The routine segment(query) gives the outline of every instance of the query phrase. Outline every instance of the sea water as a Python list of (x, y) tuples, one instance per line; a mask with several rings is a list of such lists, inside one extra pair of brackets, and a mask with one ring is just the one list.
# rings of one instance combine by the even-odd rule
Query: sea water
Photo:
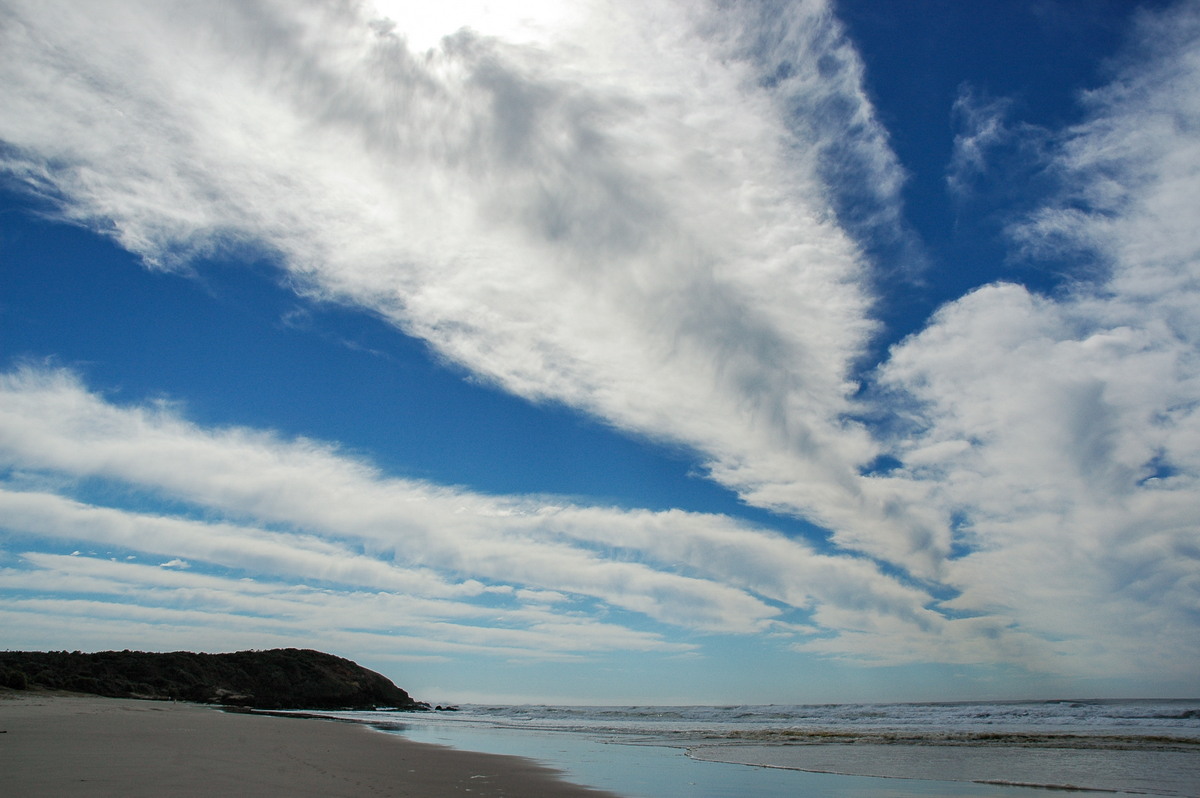
[(531, 757), (563, 772), (568, 779), (636, 798), (780, 798), (881, 798), (885, 796), (1037, 796), (1049, 789), (1072, 789), (1074, 795), (1140, 794), (1200, 798), (1200, 701), (1034, 701), (1030, 702), (654, 707), (506, 706), (467, 705), (452, 713), (336, 713), (417, 740), (470, 750)]

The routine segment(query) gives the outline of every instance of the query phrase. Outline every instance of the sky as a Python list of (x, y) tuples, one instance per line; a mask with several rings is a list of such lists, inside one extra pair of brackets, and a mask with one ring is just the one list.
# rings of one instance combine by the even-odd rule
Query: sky
[(0, 648), (235, 651), (290, 646), (327, 650), (382, 672), (419, 699), (441, 702), (732, 704), (1200, 695), (1200, 2), (1103, 0), (492, 1), (317, 0), (0, 0)]

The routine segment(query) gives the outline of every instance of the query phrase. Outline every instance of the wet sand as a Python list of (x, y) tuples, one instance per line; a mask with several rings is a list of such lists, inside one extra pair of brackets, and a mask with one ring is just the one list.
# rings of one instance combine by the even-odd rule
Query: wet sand
[(3, 692), (0, 696), (0, 769), (5, 794), (27, 796), (122, 796), (129, 798), (172, 796), (352, 797), (379, 796), (434, 798), (465, 795), (534, 798), (616, 798), (612, 794), (570, 784), (531, 760), (462, 751), (405, 740), (358, 725), (308, 718), (288, 718), (224, 712), (201, 705), (38, 693)]

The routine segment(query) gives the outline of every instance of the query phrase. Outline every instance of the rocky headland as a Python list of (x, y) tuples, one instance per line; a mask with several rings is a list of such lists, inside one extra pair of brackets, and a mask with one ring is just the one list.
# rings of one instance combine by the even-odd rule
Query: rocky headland
[(314, 650), (276, 649), (214, 654), (186, 652), (154, 653), (131, 651), (77, 652), (0, 652), (0, 685), (16, 689), (62, 690), (118, 698), (176, 700), (260, 709), (370, 709), (429, 710), (429, 705), (412, 699), (410, 695), (382, 675), (343, 658)]

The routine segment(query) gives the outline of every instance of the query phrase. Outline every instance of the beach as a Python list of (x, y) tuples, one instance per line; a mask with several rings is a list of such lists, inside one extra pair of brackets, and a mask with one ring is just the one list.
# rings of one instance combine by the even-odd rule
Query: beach
[[(1145, 794), (1191, 798), (1200, 797), (1200, 758), (1196, 749), (1199, 702), (1033, 702), (950, 704), (693, 707), (601, 707), (463, 706), (456, 712), (341, 712), (287, 716), (231, 711), (208, 705), (0, 689), (0, 770), (5, 796), (422, 796), (500, 796), (532, 798), (783, 798), (1038, 798), (1049, 787), (1070, 787), (1073, 795)], [(835, 734), (836, 743), (795, 742)]]
[(25, 796), (124, 796), (130, 798), (248, 795), (298, 798), (384, 796), (435, 798), (464, 795), (542, 798), (615, 798), (613, 794), (566, 783), (553, 771), (527, 759), (461, 751), (381, 734), (359, 724), (307, 718), (290, 718), (224, 712), (214, 707), (195, 704), (7, 691), (0, 698), (0, 766), (6, 794)]

